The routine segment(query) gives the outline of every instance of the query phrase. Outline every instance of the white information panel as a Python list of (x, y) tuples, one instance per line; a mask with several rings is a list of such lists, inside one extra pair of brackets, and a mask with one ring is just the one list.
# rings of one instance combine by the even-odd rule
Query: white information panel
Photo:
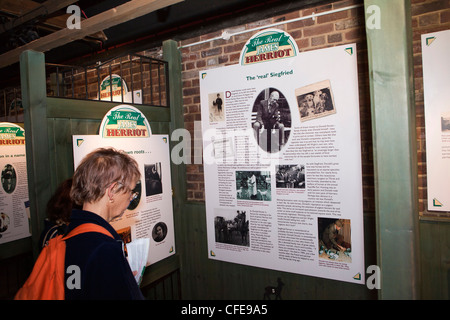
[(271, 30), (249, 40), (243, 51), (240, 64), (200, 72), (201, 105), (206, 207), (208, 235), (208, 256), (212, 259), (362, 284), (365, 282), (360, 127), (356, 48), (354, 44), (301, 53), (283, 31)]
[(450, 211), (450, 101), (450, 59), (450, 30), (444, 31), (422, 35), (423, 82), (424, 88), (424, 97), (426, 144), (427, 178), (428, 211)]
[(28, 185), (26, 159), (25, 132), (23, 128), (13, 123), (4, 122), (0, 124), (0, 159), (1, 177), (0, 200), (0, 244), (31, 236), (29, 222), (29, 216)]
[(175, 240), (173, 220), (172, 194), (170, 164), (169, 143), (168, 135), (155, 135), (151, 134), (150, 126), (141, 112), (136, 108), (125, 105), (120, 105), (110, 110), (102, 122), (99, 135), (73, 135), (74, 164), (76, 168), (85, 155), (100, 147), (112, 147), (118, 150), (123, 150), (138, 162), (141, 174), (141, 180), (133, 191), (139, 192), (138, 198), (132, 201), (123, 215), (110, 223), (127, 242), (142, 238), (149, 238), (149, 244), (147, 265), (157, 262), (175, 253)]

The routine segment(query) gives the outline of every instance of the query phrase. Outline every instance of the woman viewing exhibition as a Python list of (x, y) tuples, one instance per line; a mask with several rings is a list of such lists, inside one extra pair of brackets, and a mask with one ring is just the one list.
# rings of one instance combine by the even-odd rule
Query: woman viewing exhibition
[(94, 232), (82, 233), (66, 240), (66, 253), (65, 268), (72, 271), (65, 274), (65, 296), (67, 300), (78, 299), (88, 300), (93, 299), (144, 299), (123, 252), (123, 244), (121, 239), (109, 222), (123, 214), (132, 200), (137, 195), (132, 192), (140, 178), (140, 174), (137, 162), (125, 153), (111, 148), (106, 149), (100, 148), (90, 153), (83, 159), (74, 173), (72, 187), (70, 195), (75, 204), (80, 205), (83, 209), (73, 209), (70, 219), (68, 233), (81, 224), (90, 223), (99, 225), (106, 229), (111, 235)]

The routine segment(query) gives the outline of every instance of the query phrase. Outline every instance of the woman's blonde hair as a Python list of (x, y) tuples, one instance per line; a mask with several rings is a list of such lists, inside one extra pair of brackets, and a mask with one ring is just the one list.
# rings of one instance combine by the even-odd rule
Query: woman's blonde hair
[(77, 205), (81, 205), (85, 202), (93, 203), (101, 199), (105, 193), (106, 189), (114, 182), (118, 182), (118, 189), (127, 188), (131, 190), (132, 186), (139, 181), (141, 175), (136, 160), (131, 157), (123, 151), (119, 151), (113, 148), (100, 148), (88, 154), (81, 162), (74, 173), (70, 195), (72, 199)]

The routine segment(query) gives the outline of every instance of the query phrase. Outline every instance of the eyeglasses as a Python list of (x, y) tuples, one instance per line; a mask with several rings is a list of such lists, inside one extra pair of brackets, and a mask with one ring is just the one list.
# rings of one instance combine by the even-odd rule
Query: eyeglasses
[(130, 202), (138, 198), (139, 196), (139, 192), (132, 192), (134, 191), (121, 182), (116, 182), (126, 188), (130, 193)]
[(139, 192), (135, 192), (133, 193), (132, 193), (130, 198), (130, 202), (138, 198), (139, 196)]

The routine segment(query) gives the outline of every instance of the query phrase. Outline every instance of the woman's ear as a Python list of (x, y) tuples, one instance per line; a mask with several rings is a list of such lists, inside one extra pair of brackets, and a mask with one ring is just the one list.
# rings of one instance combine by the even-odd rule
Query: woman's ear
[(114, 197), (115, 193), (114, 189), (116, 188), (117, 184), (117, 182), (115, 182), (111, 184), (107, 189), (106, 193), (108, 197), (110, 203), (113, 203), (114, 201)]

